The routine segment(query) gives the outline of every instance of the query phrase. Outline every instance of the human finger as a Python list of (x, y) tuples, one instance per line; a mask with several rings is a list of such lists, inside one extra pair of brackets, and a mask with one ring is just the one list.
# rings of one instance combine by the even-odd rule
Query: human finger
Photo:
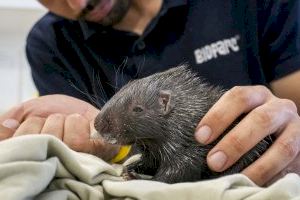
[(93, 124), (84, 117), (78, 114), (68, 115), (65, 121), (65, 127), (63, 140), (68, 146), (74, 150), (87, 153), (92, 154), (101, 158), (108, 161), (114, 157), (118, 152), (120, 146), (105, 143), (101, 138), (92, 138), (91, 133), (95, 129), (90, 125)]
[(252, 180), (259, 185), (263, 185), (269, 181), (288, 166), (296, 157), (299, 153), (300, 143), (300, 126), (299, 128), (300, 120), (292, 120), (286, 128), (284, 129), (282, 134), (276, 139), (274, 143), (261, 157), (248, 167), (244, 169), (242, 173), (249, 177)]
[(90, 125), (88, 120), (84, 117), (79, 114), (73, 114), (66, 116), (65, 120), (63, 141), (71, 148), (76, 151), (84, 152), (89, 153), (90, 150), (89, 143)]
[(18, 121), (14, 119), (9, 118), (9, 119), (4, 120), (0, 126), (0, 141), (12, 137), (15, 131), (19, 126), (20, 125)]
[(274, 183), (278, 180), (282, 178), (288, 174), (291, 173), (295, 173), (299, 175), (300, 175), (300, 153), (298, 153), (298, 154), (293, 161), (292, 161), (282, 170), (278, 173), (270, 180), (266, 182), (265, 186), (268, 186)]
[(0, 141), (5, 140), (3, 139), (7, 139), (13, 136), (14, 132), (15, 131), (2, 125), (0, 125)]
[(1, 125), (7, 128), (12, 130), (16, 130), (20, 125), (19, 121), (18, 121), (14, 119), (11, 118), (4, 120)]
[(264, 138), (269, 135), (273, 133), (283, 129), (295, 116), (295, 105), (289, 100), (274, 98), (275, 99), (263, 105), (256, 108), (247, 115), (243, 120), (224, 136), (208, 154), (207, 159), (208, 164), (211, 169), (218, 172), (223, 171), (231, 166), (250, 150), (256, 145)]
[[(11, 119), (9, 120), (14, 120), (18, 122), (22, 121), (24, 113), (24, 109), (21, 103), (20, 105), (19, 105), (15, 106), (11, 108), (7, 111), (0, 115), (0, 124), (6, 123), (8, 123), (4, 121)], [(10, 128), (14, 129), (17, 127), (15, 126), (11, 127), (7, 127)], [(16, 124), (11, 124), (14, 125)], [(7, 125), (9, 124), (5, 124)]]
[(262, 86), (236, 86), (224, 94), (207, 113), (201, 120), (196, 129), (195, 138), (199, 143), (206, 144), (210, 143), (219, 137), (236, 119), (244, 113), (246, 113), (258, 106), (264, 104), (272, 95), (269, 90)]
[(90, 120), (90, 123), (94, 124), (94, 120), (100, 111), (100, 110), (89, 104), (87, 104), (86, 107), (85, 111), (80, 114), (85, 117), (89, 122)]
[(41, 131), (41, 134), (47, 134), (52, 135), (60, 139), (61, 140), (63, 140), (64, 127), (65, 117), (63, 114), (52, 114), (47, 118)]
[(15, 132), (13, 136), (18, 136), (30, 134), (38, 134), (40, 133), (45, 122), (45, 118), (37, 117), (31, 117), (29, 118), (23, 122)]
[[(42, 117), (46, 118), (52, 114), (59, 113), (66, 115), (70, 115), (76, 113), (77, 113), (83, 116), (89, 120), (92, 120), (96, 116), (99, 111), (99, 110), (90, 104), (84, 101), (70, 96), (65, 95), (61, 95), (55, 94), (57, 95), (48, 95), (29, 100), (23, 103), (24, 117), (24, 118), (28, 118), (34, 116)], [(64, 106), (67, 105), (69, 106)]]

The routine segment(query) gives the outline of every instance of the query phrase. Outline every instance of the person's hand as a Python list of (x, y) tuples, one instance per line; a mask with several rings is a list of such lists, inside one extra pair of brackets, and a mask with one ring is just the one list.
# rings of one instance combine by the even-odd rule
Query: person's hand
[(90, 126), (90, 122), (84, 117), (78, 114), (65, 115), (61, 114), (50, 114), (47, 118), (37, 117), (30, 117), (20, 124), (20, 126), (14, 131), (13, 137), (31, 134), (45, 134), (52, 135), (56, 137), (62, 141), (72, 149), (76, 151), (88, 153), (98, 156), (106, 160), (110, 160), (116, 153), (117, 155), (118, 148), (111, 145), (105, 144), (102, 139), (96, 138), (91, 138), (90, 134), (93, 130)]
[[(50, 115), (56, 113), (60, 113), (66, 115), (74, 114), (75, 113), (79, 114), (83, 116), (93, 124), (93, 120), (98, 114), (99, 110), (94, 107), (88, 103), (78, 99), (65, 95), (48, 95), (29, 100), (18, 105), (12, 108), (5, 113), (0, 116), (0, 124), (4, 127), (14, 130), (19, 126), (22, 122), (31, 117), (39, 117), (46, 118)], [(0, 134), (0, 141), (7, 138), (12, 137), (14, 131), (10, 131), (10, 133), (6, 132), (4, 135), (4, 133)]]
[(19, 105), (13, 108), (4, 114), (0, 116), (0, 140), (6, 139), (14, 136), (18, 136), (26, 134), (36, 134), (40, 133), (45, 134), (51, 134), (59, 138), (71, 148), (77, 151), (89, 153), (99, 156), (107, 160), (117, 153), (118, 147), (105, 144), (102, 139), (96, 138), (91, 138), (89, 134), (93, 131), (94, 117), (98, 114), (99, 110), (91, 105), (78, 99), (64, 95), (49, 95), (30, 100)]
[(298, 114), (296, 105), (290, 100), (277, 98), (265, 86), (238, 86), (226, 92), (201, 120), (196, 130), (195, 139), (202, 144), (207, 144), (212, 142), (222, 134), (241, 114), (248, 113), (233, 129), (229, 131), (207, 155), (207, 161), (210, 168), (215, 171), (222, 172), (234, 164), (239, 158), (253, 147), (269, 134), (276, 134), (276, 139), (271, 147), (257, 160), (241, 172), (259, 185), (263, 185), (280, 177), (288, 172), (300, 172), (300, 161), (298, 157), (300, 146), (300, 118)]
[(8, 111), (2, 115), (0, 115), (0, 123), (2, 123), (6, 120), (10, 118), (14, 119), (20, 122), (24, 121), (26, 118), (34, 116), (47, 118), (50, 114), (59, 113), (67, 115), (76, 113), (81, 115), (90, 121), (94, 119), (98, 114), (99, 110), (90, 104), (84, 101), (80, 100), (76, 98), (65, 95), (46, 95), (48, 96), (43, 96), (29, 100), (18, 105)]

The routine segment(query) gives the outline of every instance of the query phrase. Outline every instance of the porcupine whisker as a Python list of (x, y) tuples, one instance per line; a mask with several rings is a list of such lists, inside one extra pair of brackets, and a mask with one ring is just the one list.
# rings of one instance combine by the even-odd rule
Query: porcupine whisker
[(85, 92), (77, 87), (73, 82), (69, 81), (70, 86), (72, 87), (79, 92), (87, 97), (92, 103), (93, 104), (97, 106), (98, 106), (99, 102), (97, 102), (96, 98), (92, 95), (91, 95), (87, 92)]
[(118, 73), (119, 69), (118, 67), (117, 70), (114, 66), (113, 70), (114, 68), (115, 76), (115, 85), (111, 87), (113, 87), (115, 91), (119, 88), (118, 83), (119, 85), (118, 81), (119, 79), (118, 75), (119, 71)]
[(119, 68), (120, 70), (120, 76), (121, 78), (119, 79), (122, 79), (122, 83), (124, 84), (124, 70), (127, 65), (128, 61), (128, 57), (126, 55), (126, 57), (123, 61)]
[(136, 71), (136, 75), (135, 73), (134, 77), (138, 77), (138, 75), (139, 75), (142, 68), (145, 64), (145, 59), (146, 61), (145, 55), (143, 55), (143, 58), (141, 62), (142, 63), (138, 63)]
[[(126, 57), (122, 63), (123, 64), (118, 65), (120, 66), (116, 68), (114, 66), (115, 80), (115, 85), (112, 84), (108, 82), (105, 84), (107, 84), (112, 87), (115, 91), (116, 93), (120, 88), (121, 87), (118, 81), (119, 80), (123, 79), (122, 80), (121, 82), (124, 83), (124, 74), (123, 70), (126, 65), (128, 58)], [(120, 70), (120, 75), (119, 73)]]
[[(115, 91), (116, 93), (120, 88), (120, 86), (118, 80), (122, 80), (121, 79), (123, 80), (120, 82), (124, 83), (123, 70), (126, 65), (128, 58), (127, 56), (123, 61), (118, 67), (114, 67), (115, 79), (115, 85), (112, 84), (108, 82), (105, 84), (107, 84), (112, 87)], [(120, 74), (119, 76), (119, 72), (120, 70)]]
[[(100, 107), (104, 105), (106, 101), (105, 100), (102, 96), (106, 96), (106, 94), (103, 87), (101, 83), (99, 72), (96, 74), (93, 68), (93, 77), (92, 75), (93, 79), (92, 82), (93, 88), (95, 95), (94, 95), (98, 103), (99, 104), (96, 104), (99, 109)], [(98, 95), (98, 90), (100, 93), (100, 95)], [(98, 102), (102, 102), (102, 104), (100, 103)]]
[[(100, 100), (103, 102), (103, 106), (105, 104), (108, 99), (107, 95), (104, 89), (102, 84), (101, 83), (101, 78), (99, 72), (95, 75), (97, 86), (98, 84), (99, 91), (101, 96), (99, 96)], [(106, 99), (106, 100), (104, 99), (105, 97)]]

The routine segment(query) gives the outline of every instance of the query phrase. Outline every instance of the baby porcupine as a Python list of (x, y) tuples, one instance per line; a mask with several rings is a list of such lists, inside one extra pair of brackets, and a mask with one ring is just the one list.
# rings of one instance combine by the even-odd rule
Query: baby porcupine
[(272, 141), (270, 137), (267, 137), (246, 154), (235, 164), (223, 173), (212, 172), (208, 167), (206, 161), (206, 156), (209, 151), (218, 141), (208, 145), (201, 145), (195, 141), (194, 136), (195, 129), (200, 120), (218, 99), (224, 94), (225, 90), (207, 84), (196, 74), (189, 70), (187, 66), (180, 66), (168, 70), (164, 72), (154, 74), (150, 76), (130, 82), (122, 88), (105, 104), (95, 121), (95, 126), (98, 132), (105, 138), (107, 142), (121, 144), (131, 144), (138, 152), (142, 153), (142, 158), (140, 162), (133, 167), (137, 172), (153, 175), (153, 180), (171, 183), (201, 180), (239, 172), (259, 157), (268, 147)]

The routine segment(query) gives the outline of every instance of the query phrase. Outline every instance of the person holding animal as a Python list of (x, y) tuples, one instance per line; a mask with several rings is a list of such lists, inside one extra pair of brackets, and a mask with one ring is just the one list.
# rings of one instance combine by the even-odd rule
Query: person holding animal
[[(186, 63), (210, 84), (221, 86), (228, 90), (212, 107), (199, 123), (196, 129), (195, 138), (200, 144), (208, 144), (214, 141), (242, 114), (247, 115), (220, 140), (208, 154), (207, 159), (208, 165), (213, 171), (220, 172), (229, 168), (242, 156), (269, 134), (274, 133), (276, 137), (274, 144), (256, 161), (241, 172), (260, 185), (269, 182), (289, 172), (300, 172), (299, 144), (300, 140), (300, 119), (296, 109), (300, 107), (300, 93), (298, 86), (300, 81), (299, 62), (299, 1), (212, 1), (182, 0), (97, 0), (93, 1), (81, 0), (40, 0), (50, 11), (33, 28), (28, 37), (26, 50), (35, 83), (42, 97), (24, 103), (2, 116), (0, 120), (10, 130), (4, 129), (3, 139), (24, 133), (20, 128), (33, 124), (40, 124), (38, 129), (42, 131), (44, 126), (53, 121), (60, 121), (61, 128), (77, 118), (68, 116), (78, 112), (87, 120), (86, 125), (94, 118), (101, 108), (120, 88), (131, 80), (145, 77), (181, 64)], [(90, 148), (89, 138), (82, 134), (73, 135), (66, 128), (57, 135), (66, 143), (78, 141), (70, 146), (78, 151), (93, 152)], [(85, 125), (86, 135), (90, 130), (89, 126)], [(107, 144), (98, 143), (99, 149)], [(91, 119), (86, 113), (93, 113)], [(54, 114), (59, 112), (63, 117)]]

